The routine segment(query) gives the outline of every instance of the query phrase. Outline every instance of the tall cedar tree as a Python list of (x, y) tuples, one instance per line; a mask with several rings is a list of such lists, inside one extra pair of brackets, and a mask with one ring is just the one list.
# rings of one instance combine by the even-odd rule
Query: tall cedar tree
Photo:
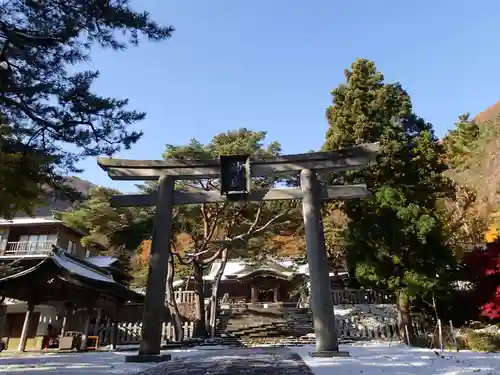
[[(174, 30), (171, 26), (162, 26), (153, 21), (147, 12), (133, 11), (128, 0), (53, 0), (0, 0), (0, 162), (0, 181), (8, 181), (15, 175), (15, 184), (2, 182), (0, 192), (0, 215), (8, 216), (18, 209), (28, 211), (32, 204), (39, 202), (41, 185), (51, 183), (57, 186), (61, 175), (69, 171), (76, 171), (75, 163), (84, 156), (110, 155), (123, 148), (127, 149), (141, 137), (142, 132), (130, 130), (128, 126), (144, 119), (145, 113), (128, 109), (128, 99), (117, 99), (99, 95), (92, 90), (92, 84), (99, 75), (99, 71), (77, 71), (78, 64), (90, 60), (91, 49), (95, 46), (114, 50), (124, 50), (130, 45), (137, 45), (142, 35), (153, 42), (168, 39)], [(140, 74), (142, 67), (132, 66), (130, 70), (131, 74)]]
[(350, 220), (344, 233), (345, 244), (349, 263), (355, 266), (357, 279), (362, 283), (384, 287), (395, 292), (397, 297), (403, 336), (407, 327), (411, 340), (413, 335), (409, 305), (409, 299), (433, 288), (437, 282), (437, 275), (452, 262), (452, 253), (445, 244), (440, 216), (436, 209), (436, 200), (445, 195), (452, 194), (453, 190), (443, 174), (447, 167), (442, 161), (442, 149), (433, 132), (432, 126), (413, 114), (410, 98), (399, 84), (387, 84), (373, 62), (365, 59), (357, 59), (345, 73), (346, 82), (332, 91), (333, 103), (327, 110), (327, 118), (330, 126), (327, 132), (324, 149), (333, 150), (366, 142), (381, 142), (381, 155), (365, 171), (336, 176), (339, 180), (349, 183), (365, 181), (374, 195), (366, 199), (346, 202), (343, 209)]

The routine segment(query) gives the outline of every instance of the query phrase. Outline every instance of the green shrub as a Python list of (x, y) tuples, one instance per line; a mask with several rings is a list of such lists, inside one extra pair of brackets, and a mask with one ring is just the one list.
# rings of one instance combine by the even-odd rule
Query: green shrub
[(445, 344), (446, 349), (451, 350), (469, 350), (470, 348), (468, 345), (467, 339), (463, 337), (459, 336), (457, 336), (456, 339), (456, 346), (455, 344), (448, 341)]
[(500, 351), (500, 335), (496, 334), (481, 332), (476, 332), (472, 331), (467, 333), (466, 339), (466, 343), (468, 348), (473, 351), (484, 352), (496, 352)]
[(411, 344), (414, 347), (425, 348), (429, 348), (431, 345), (432, 337), (428, 335), (419, 335), (414, 337), (413, 338)]
[(472, 322), (468, 322), (467, 327), (471, 329), (481, 329), (487, 327), (487, 324), (483, 323), (485, 322), (477, 321), (470, 321)]

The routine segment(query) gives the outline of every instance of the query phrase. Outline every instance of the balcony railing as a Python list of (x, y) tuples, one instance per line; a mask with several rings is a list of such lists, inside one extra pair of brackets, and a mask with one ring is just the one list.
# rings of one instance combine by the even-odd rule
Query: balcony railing
[(54, 244), (55, 246), (55, 241), (27, 241), (25, 242), (8, 242), (5, 250), (3, 255), (29, 255), (50, 253)]

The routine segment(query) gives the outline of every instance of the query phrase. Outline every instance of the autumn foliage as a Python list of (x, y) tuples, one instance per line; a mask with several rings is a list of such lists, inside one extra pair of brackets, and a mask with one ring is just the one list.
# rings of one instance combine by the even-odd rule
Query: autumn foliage
[(471, 297), (471, 303), (475, 303), (478, 307), (480, 316), (487, 319), (496, 320), (500, 319), (500, 241), (497, 237), (493, 242), (488, 243), (485, 248), (479, 248), (466, 254), (463, 260), (465, 266), (465, 270), (466, 279), (474, 284), (474, 290)]

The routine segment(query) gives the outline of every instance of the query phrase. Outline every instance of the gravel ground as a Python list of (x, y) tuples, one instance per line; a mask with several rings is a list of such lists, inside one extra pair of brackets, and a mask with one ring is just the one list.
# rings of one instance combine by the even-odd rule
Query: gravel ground
[(210, 353), (200, 353), (200, 356), (192, 356), (185, 358), (181, 358), (168, 362), (162, 363), (153, 367), (134, 373), (137, 375), (161, 375), (165, 374), (172, 375), (233, 375), (237, 374), (246, 375), (312, 375), (312, 372), (299, 355), (286, 348), (234, 348), (214, 351)]

